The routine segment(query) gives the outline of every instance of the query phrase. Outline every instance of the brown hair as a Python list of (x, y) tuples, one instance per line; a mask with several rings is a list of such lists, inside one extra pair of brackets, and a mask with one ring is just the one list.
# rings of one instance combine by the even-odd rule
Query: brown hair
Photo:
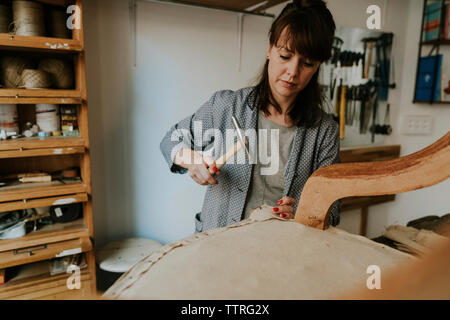
[[(276, 46), (280, 45), (278, 42), (282, 33), (286, 29), (286, 38), (288, 42), (284, 44), (291, 50), (299, 53), (306, 58), (314, 61), (323, 62), (329, 60), (331, 56), (332, 45), (336, 27), (332, 16), (325, 3), (321, 0), (297, 0), (288, 4), (273, 23), (269, 33), (269, 40), (270, 44)], [(298, 94), (294, 102), (289, 108), (287, 112), (290, 117), (296, 126), (312, 127), (317, 125), (323, 115), (322, 106), (323, 97), (319, 86), (318, 79), (319, 69), (311, 79), (307, 86)], [(268, 72), (269, 60), (267, 60), (255, 88), (256, 100), (256, 105), (258, 109), (269, 115), (268, 107), (271, 103), (279, 113), (283, 112), (280, 107), (273, 97), (270, 89)]]

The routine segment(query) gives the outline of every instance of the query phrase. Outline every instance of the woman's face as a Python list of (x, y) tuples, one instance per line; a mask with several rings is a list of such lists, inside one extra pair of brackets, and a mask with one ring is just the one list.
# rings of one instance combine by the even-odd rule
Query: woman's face
[[(277, 100), (294, 99), (300, 91), (302, 91), (307, 85), (320, 66), (320, 62), (308, 60), (303, 57), (298, 52), (294, 52), (284, 45), (273, 46), (271, 45), (268, 50), (269, 61), (268, 72), (270, 86), (272, 93)], [(284, 39), (285, 35), (285, 31), (284, 30), (278, 42), (279, 44), (290, 43)]]

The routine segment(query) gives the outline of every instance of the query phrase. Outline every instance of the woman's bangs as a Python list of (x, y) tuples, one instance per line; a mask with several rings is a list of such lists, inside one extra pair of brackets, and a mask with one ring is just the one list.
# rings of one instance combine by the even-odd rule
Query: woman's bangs
[(296, 15), (291, 17), (291, 19), (286, 19), (285, 23), (273, 34), (276, 38), (274, 42), (279, 47), (284, 47), (293, 52), (297, 52), (304, 57), (310, 60), (322, 62), (327, 60), (330, 58), (328, 52), (330, 52), (328, 34), (329, 32), (319, 27), (314, 30), (310, 27), (313, 25), (318, 25), (317, 21), (310, 21), (311, 19), (307, 15), (301, 14), (303, 15)]

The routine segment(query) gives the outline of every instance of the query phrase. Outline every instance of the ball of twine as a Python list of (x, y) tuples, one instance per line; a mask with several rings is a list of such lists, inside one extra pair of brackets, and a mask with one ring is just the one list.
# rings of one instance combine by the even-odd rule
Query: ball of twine
[(8, 33), (8, 27), (10, 23), (10, 9), (8, 6), (1, 4), (0, 5), (0, 33)]
[(61, 89), (69, 89), (73, 87), (74, 78), (74, 74), (71, 65), (68, 61), (60, 59), (44, 59), (39, 62), (38, 69), (46, 72), (51, 75), (52, 82), (56, 88)]
[(71, 38), (70, 30), (68, 29), (66, 24), (67, 16), (65, 12), (66, 11), (56, 10), (57, 9), (50, 11), (50, 17), (51, 34), (53, 37), (62, 38)]
[(41, 89), (48, 88), (52, 85), (50, 76), (51, 75), (46, 72), (41, 70), (29, 69), (25, 69), (22, 74), (21, 80), (21, 84), (18, 88), (37, 89)]
[(33, 64), (30, 60), (20, 57), (6, 56), (8, 57), (2, 57), (1, 62), (1, 76), (3, 84), (7, 88), (17, 88), (20, 84), (23, 71), (26, 69), (32, 68)]
[(44, 12), (42, 4), (35, 2), (19, 0), (14, 0), (12, 4), (13, 12), (13, 28), (12, 32), (18, 35), (35, 36), (41, 36), (45, 35)]

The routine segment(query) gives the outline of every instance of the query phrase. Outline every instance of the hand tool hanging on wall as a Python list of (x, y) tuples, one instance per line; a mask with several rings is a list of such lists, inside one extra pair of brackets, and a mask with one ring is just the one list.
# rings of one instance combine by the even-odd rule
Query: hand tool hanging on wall
[(342, 86), (341, 96), (340, 107), (340, 113), (339, 117), (340, 121), (340, 138), (341, 140), (345, 138), (345, 122), (346, 116), (345, 118), (347, 101), (346, 95), (347, 91), (347, 86)]
[(391, 66), (393, 59), (391, 61), (388, 53), (392, 52), (393, 37), (393, 33), (383, 33), (379, 38), (378, 44), (381, 49), (380, 55), (381, 55), (380, 59), (381, 67), (381, 74), (380, 78), (382, 86), (382, 90), (380, 93), (380, 100), (386, 101), (388, 97), (388, 89), (394, 89), (396, 86), (394, 77), (392, 77), (393, 81), (390, 81), (391, 75)]
[(386, 107), (386, 110), (385, 117), (383, 125), (378, 124), (378, 118), (377, 116), (377, 121), (371, 126), (371, 130), (372, 134), (385, 135), (390, 135), (392, 132), (392, 128), (390, 125), (390, 107), (389, 103)]
[(336, 97), (335, 106), (335, 110), (334, 115), (337, 120), (339, 118), (340, 110), (341, 99), (342, 85), (342, 79), (340, 79), (339, 85), (337, 88)]
[[(371, 99), (371, 104), (372, 120), (372, 124), (375, 124), (376, 120), (377, 113), (378, 109), (378, 87), (374, 87), (373, 93), (373, 97)], [(368, 126), (370, 117), (370, 113), (368, 113), (366, 118), (367, 120), (365, 124), (366, 130), (367, 131)], [(371, 140), (373, 144), (375, 140), (375, 132), (370, 132), (372, 133)]]
[(386, 135), (390, 135), (392, 132), (392, 128), (390, 124), (390, 104), (387, 104), (385, 116), (384, 123), (381, 129), (381, 134)]
[[(365, 72), (363, 78), (368, 79), (370, 75), (370, 69), (372, 61), (373, 47), (375, 41), (376, 43), (377, 39), (378, 38), (365, 38), (361, 40), (364, 44), (364, 63), (363, 65), (365, 69)], [(368, 45), (368, 55), (366, 59), (367, 51), (367, 43)]]
[(365, 119), (366, 105), (369, 99), (367, 87), (363, 86), (360, 86), (359, 96), (360, 102), (361, 100), (360, 111), (360, 116), (359, 120), (360, 128), (360, 134), (364, 134), (364, 127)]
[(377, 99), (377, 88), (372, 81), (361, 87), (362, 91), (362, 102), (360, 118), (360, 134), (366, 134), (368, 130), (371, 117), (374, 106)]

